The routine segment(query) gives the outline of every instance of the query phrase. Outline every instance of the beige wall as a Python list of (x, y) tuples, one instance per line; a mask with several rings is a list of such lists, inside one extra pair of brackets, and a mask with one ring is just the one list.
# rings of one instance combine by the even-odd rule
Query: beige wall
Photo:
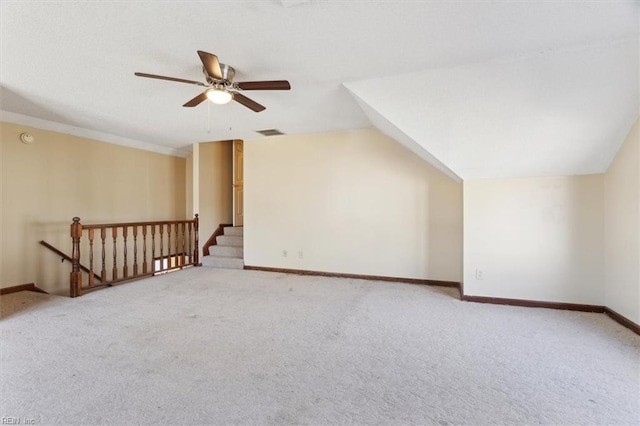
[(605, 305), (640, 325), (640, 171), (640, 121), (637, 121), (605, 175)]
[[(245, 141), (245, 265), (410, 278), (460, 281), (462, 260), (462, 186), (435, 169), (395, 141), (374, 129), (310, 135), (287, 136)], [(288, 257), (282, 257), (285, 249)]]
[[(464, 292), (468, 295), (601, 305), (603, 298), (604, 261), (603, 244), (604, 239), (603, 220), (603, 175), (547, 178), (468, 180), (464, 182)], [(483, 280), (477, 279), (476, 269), (482, 269)]]
[(197, 192), (199, 212), (200, 222), (200, 248), (203, 245), (221, 223), (232, 223), (232, 162), (233, 148), (232, 141), (221, 141), (221, 142), (199, 143), (199, 185), (192, 185)]
[(4, 141), (5, 137), (3, 131), (4, 127), (4, 123), (0, 121), (0, 286), (1, 288), (3, 283), (4, 269), (3, 265), (4, 263), (3, 247), (4, 235), (3, 236), (4, 221), (3, 217), (4, 204), (3, 187), (4, 169), (3, 165), (5, 156), (4, 151)]
[[(38, 244), (43, 239), (70, 254), (69, 224), (74, 216), (79, 216), (86, 223), (178, 219), (185, 219), (185, 159), (81, 138), (2, 122), (1, 130), (2, 164), (2, 263), (1, 287), (7, 287), (32, 282), (50, 292), (66, 293), (68, 289), (69, 263), (62, 264), (57, 256)], [(19, 141), (19, 133), (27, 131), (35, 136), (35, 143), (27, 146)]]

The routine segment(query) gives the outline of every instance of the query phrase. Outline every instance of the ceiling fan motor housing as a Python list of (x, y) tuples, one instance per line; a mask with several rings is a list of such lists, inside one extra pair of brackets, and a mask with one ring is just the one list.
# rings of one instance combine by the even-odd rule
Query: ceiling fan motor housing
[[(236, 72), (234, 68), (228, 65), (220, 63), (220, 67), (222, 74), (223, 80), (226, 84), (227, 81), (230, 85), (232, 83), (235, 76)], [(205, 76), (208, 83), (212, 84), (219, 83), (219, 81), (214, 79), (208, 75), (207, 71), (203, 66), (203, 72)]]

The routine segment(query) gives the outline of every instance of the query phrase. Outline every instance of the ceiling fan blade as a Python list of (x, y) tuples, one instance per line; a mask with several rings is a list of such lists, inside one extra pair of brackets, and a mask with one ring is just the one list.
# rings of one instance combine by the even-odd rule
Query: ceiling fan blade
[(158, 79), (170, 81), (174, 81), (179, 82), (199, 85), (201, 86), (205, 86), (205, 84), (197, 81), (183, 79), (171, 77), (157, 75), (137, 72), (133, 73), (137, 76), (142, 77)]
[(183, 107), (194, 107), (198, 105), (207, 99), (206, 93), (208, 93), (205, 91), (192, 99), (183, 105)]
[(262, 111), (267, 108), (262, 105), (254, 101), (239, 93), (235, 92), (233, 94), (233, 99), (243, 105), (251, 109), (256, 112), (258, 112)]
[(217, 56), (203, 51), (197, 51), (198, 54), (203, 64), (203, 65), (209, 76), (215, 79), (222, 80), (223, 78), (222, 72)]
[(291, 88), (290, 83), (285, 80), (279, 80), (277, 81), (261, 81), (245, 82), (241, 82), (237, 83), (237, 87), (243, 90), (290, 90)]

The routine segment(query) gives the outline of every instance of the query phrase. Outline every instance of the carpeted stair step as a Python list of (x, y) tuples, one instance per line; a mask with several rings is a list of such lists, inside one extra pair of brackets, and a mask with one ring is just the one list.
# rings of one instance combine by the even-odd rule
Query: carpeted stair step
[(242, 236), (243, 234), (243, 227), (224, 227), (224, 235), (235, 236)]
[(220, 235), (216, 237), (216, 239), (217, 245), (242, 247), (243, 245), (243, 236), (227, 235)]
[[(210, 256), (223, 257), (233, 257), (243, 259), (243, 247), (233, 246), (218, 245), (214, 245), (209, 248)], [(208, 256), (204, 256), (205, 258)]]
[(244, 269), (244, 263), (243, 259), (239, 258), (227, 257), (223, 257), (213, 256), (209, 255), (202, 258), (202, 265), (206, 267), (222, 268), (231, 269)]

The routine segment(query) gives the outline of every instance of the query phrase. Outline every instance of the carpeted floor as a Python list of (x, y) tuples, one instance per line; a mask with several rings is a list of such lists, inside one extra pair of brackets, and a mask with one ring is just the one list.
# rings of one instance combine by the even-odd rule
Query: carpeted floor
[(194, 268), (184, 271), (99, 291), (74, 299), (24, 292), (2, 296), (0, 418), (18, 417), (24, 425), (31, 419), (36, 424), (313, 424), (370, 424), (393, 425), (416, 424), (485, 424), (640, 425), (640, 337), (601, 314), (500, 306), (459, 302), (455, 289), (355, 280), (309, 277), (253, 271)]

